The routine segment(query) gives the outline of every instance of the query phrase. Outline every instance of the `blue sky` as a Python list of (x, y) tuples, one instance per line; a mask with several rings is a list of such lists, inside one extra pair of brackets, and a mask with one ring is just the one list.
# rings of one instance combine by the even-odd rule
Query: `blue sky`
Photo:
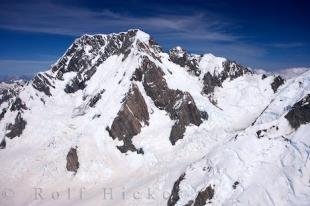
[(275, 70), (292, 67), (310, 67), (310, 3), (306, 0), (263, 0), (257, 1), (233, 0), (213, 1), (215, 0), (167, 1), (159, 0), (153, 1), (129, 0), (125, 1), (115, 0), (103, 1), (69, 0), (29, 1), (0, 0), (0, 75), (16, 75), (29, 74), (48, 69), (50, 64), (54, 63), (65, 51), (76, 38), (85, 33), (106, 33), (126, 31), (131, 28), (139, 28), (150, 34), (167, 50), (175, 46), (179, 45), (194, 53), (212, 53), (218, 56), (224, 56), (250, 67), (269, 70)]

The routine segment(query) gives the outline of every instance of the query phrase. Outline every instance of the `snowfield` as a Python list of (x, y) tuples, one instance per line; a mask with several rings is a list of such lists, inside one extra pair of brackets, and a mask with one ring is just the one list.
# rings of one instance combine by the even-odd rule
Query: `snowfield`
[[(281, 205), (310, 206), (310, 124), (303, 123), (295, 130), (285, 116), (292, 109), (294, 104), (310, 94), (310, 71), (299, 72), (279, 85), (276, 92), (271, 88), (276, 76), (258, 74), (250, 72), (234, 78), (223, 79), (220, 86), (216, 86), (211, 95), (202, 92), (206, 82), (204, 77), (209, 72), (214, 78), (226, 71), (223, 64), (227, 59), (207, 54), (201, 56), (191, 55), (187, 58), (196, 65), (200, 73), (196, 75), (189, 71), (189, 67), (171, 61), (169, 54), (161, 50), (159, 46), (151, 42), (151, 36), (137, 29), (133, 36), (127, 37), (132, 30), (126, 33), (103, 35), (85, 35), (75, 41), (66, 53), (47, 71), (40, 73), (49, 81), (50, 85), (42, 80), (42, 92), (33, 86), (35, 79), (22, 86), (3, 85), (0, 91), (13, 87), (17, 94), (2, 102), (6, 94), (0, 93), (0, 114), (5, 108), (4, 117), (0, 119), (0, 142), (3, 138), (7, 144), (0, 151), (0, 206), (25, 205), (109, 205), (113, 206), (154, 205)], [(184, 135), (173, 146), (169, 140), (171, 129), (178, 120), (170, 117), (167, 111), (158, 107), (145, 88), (143, 77), (141, 81), (132, 78), (137, 68), (142, 68), (144, 56), (162, 70), (164, 79), (170, 89), (188, 92), (192, 97), (198, 110), (207, 112), (208, 116), (199, 126), (193, 124), (187, 125)], [(107, 130), (123, 108), (124, 101), (133, 82), (137, 85), (146, 105), (149, 116), (148, 124), (142, 124), (141, 131), (132, 137), (134, 147), (143, 149), (143, 155), (133, 151), (121, 152), (118, 147), (126, 143), (118, 138), (112, 138)], [(8, 137), (8, 125), (14, 123), (19, 113), (26, 124), (21, 134), (13, 138)], [(70, 148), (76, 148), (79, 166), (76, 172), (68, 170), (67, 157)], [(27, 108), (12, 109), (12, 105), (18, 96)], [(181, 48), (177, 48), (179, 59), (186, 55)], [(74, 81), (79, 81), (79, 88), (75, 91)], [(65, 92), (70, 84), (74, 92)], [(75, 54), (82, 55), (75, 61)], [(91, 75), (92, 68), (97, 69)], [(176, 108), (182, 106), (180, 101)]]

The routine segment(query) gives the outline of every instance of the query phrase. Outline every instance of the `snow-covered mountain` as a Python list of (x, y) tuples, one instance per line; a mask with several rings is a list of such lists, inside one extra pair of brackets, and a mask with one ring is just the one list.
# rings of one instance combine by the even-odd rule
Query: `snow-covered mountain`
[(28, 81), (32, 79), (34, 75), (0, 75), (0, 83), (14, 83), (16, 81), (21, 81), (19, 80)]
[(310, 205), (310, 166), (309, 162), (310, 146), (310, 70), (286, 80), (279, 76), (258, 74), (236, 62), (209, 54), (199, 55), (191, 54), (178, 46), (167, 53), (147, 34), (139, 30), (130, 30), (122, 33), (103, 35), (85, 35), (75, 40), (68, 50), (49, 70), (40, 73), (27, 83), (2, 84), (0, 88), (0, 149), (1, 205), (77, 205), (215, 205)]

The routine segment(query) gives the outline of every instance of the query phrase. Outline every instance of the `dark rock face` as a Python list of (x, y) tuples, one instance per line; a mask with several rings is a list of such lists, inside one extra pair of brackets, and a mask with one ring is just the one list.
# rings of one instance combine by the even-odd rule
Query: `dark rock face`
[(275, 131), (279, 130), (279, 127), (275, 125), (272, 126), (268, 128), (259, 130), (256, 132), (258, 140), (259, 139), (263, 137), (267, 134), (271, 132), (275, 132)]
[(5, 149), (6, 145), (6, 143), (5, 138), (3, 138), (0, 144), (0, 149)]
[(44, 93), (45, 95), (50, 96), (51, 96), (50, 87), (55, 88), (52, 84), (51, 81), (52, 77), (50, 76), (45, 77), (43, 74), (39, 74), (35, 76), (32, 82), (32, 86), (37, 90)]
[(169, 89), (167, 84), (164, 78), (164, 74), (162, 70), (158, 67), (146, 57), (143, 61), (142, 66), (143, 75), (143, 79), (142, 83), (147, 95), (151, 97), (155, 105), (155, 106), (168, 112), (171, 119), (176, 120), (176, 122), (173, 126), (170, 135), (169, 139), (174, 146), (177, 140), (182, 139), (187, 126), (191, 124), (198, 126), (202, 123), (200, 112), (197, 108), (194, 101), (192, 97), (188, 92), (184, 92), (177, 90)]
[(309, 94), (306, 96), (301, 100), (293, 105), (292, 109), (285, 115), (285, 117), (289, 122), (291, 126), (295, 129), (297, 129), (299, 128), (301, 124), (305, 124), (310, 123), (310, 94)]
[(227, 60), (223, 63), (224, 69), (224, 71), (222, 73), (222, 79), (225, 79), (223, 80), (230, 78), (228, 79), (233, 80), (244, 75), (244, 74), (251, 73), (253, 73), (250, 70), (245, 67), (241, 66), (243, 65), (237, 64), (235, 61)]
[(179, 47), (175, 48), (174, 48), (169, 51), (169, 57), (172, 62), (181, 66), (187, 68), (187, 70), (194, 74), (194, 75), (199, 76), (201, 72), (199, 68), (198, 67), (198, 63), (197, 59), (192, 57), (183, 49)]
[(150, 96), (154, 102), (155, 105), (160, 109), (170, 110), (173, 106), (173, 104), (171, 98), (177, 94), (175, 93), (181, 94), (181, 91), (177, 90), (177, 91), (169, 89), (165, 80), (163, 77), (164, 73), (161, 69), (156, 67), (156, 65), (147, 58), (145, 58), (143, 62), (142, 68), (144, 76), (143, 79), (143, 85), (146, 92), (148, 96)]
[(268, 77), (264, 74), (262, 76), (262, 80)]
[(105, 91), (106, 90), (102, 90), (101, 92), (92, 97), (89, 101), (89, 106), (91, 107), (95, 107), (96, 103), (101, 99), (102, 95)]
[(205, 111), (200, 111), (201, 118), (204, 120), (208, 120), (208, 116), (209, 117), (207, 112)]
[(74, 172), (76, 174), (79, 167), (79, 163), (77, 153), (77, 149), (75, 148), (71, 148), (69, 152), (68, 153), (66, 158), (67, 162), (66, 167), (68, 172), (69, 171)]
[(113, 139), (118, 138), (118, 140), (123, 141), (123, 146), (119, 146), (118, 148), (122, 153), (126, 153), (128, 151), (135, 151), (139, 153), (143, 153), (141, 149), (139, 150), (133, 145), (132, 140), (133, 136), (139, 134), (143, 125), (141, 123), (148, 125), (149, 123), (149, 115), (147, 106), (143, 97), (139, 90), (138, 86), (133, 83), (129, 91), (126, 95), (123, 103), (121, 108), (113, 122), (111, 128), (107, 128), (110, 135)]
[(9, 94), (8, 90), (2, 90), (0, 94), (1, 95), (0, 98), (0, 105), (5, 102), (9, 100), (9, 99), (13, 97), (11, 96), (13, 95)]
[(203, 80), (203, 93), (205, 94), (209, 94), (214, 92), (215, 87), (219, 87), (222, 86), (222, 83), (218, 77), (214, 76), (211, 75), (210, 72), (208, 72), (204, 75)]
[(184, 205), (185, 206), (193, 206), (191, 205), (195, 202), (192, 200), (191, 200), (189, 202)]
[(101, 114), (97, 114), (93, 116), (92, 119), (93, 120), (97, 118), (100, 118), (101, 116)]
[(207, 202), (207, 200), (211, 200), (213, 198), (214, 194), (214, 190), (211, 186), (210, 184), (206, 189), (199, 192), (197, 197), (196, 198), (194, 204), (194, 206), (204, 206)]
[(170, 135), (169, 139), (173, 146), (179, 139), (181, 139), (182, 138), (185, 132), (186, 128), (187, 125), (192, 124), (198, 126), (202, 123), (200, 111), (198, 110), (192, 97), (188, 92), (184, 92), (186, 93), (183, 93), (182, 97), (178, 98), (177, 99), (171, 112), (171, 117), (175, 117), (177, 120), (175, 124), (173, 126)]
[(240, 65), (233, 61), (227, 60), (223, 63), (224, 70), (219, 74), (212, 74), (208, 71), (205, 75), (204, 73), (203, 82), (204, 85), (202, 93), (206, 94), (210, 94), (214, 92), (215, 87), (221, 87), (223, 82), (227, 79), (233, 80), (248, 73), (252, 73), (250, 70)]
[(180, 198), (179, 193), (180, 189), (180, 185), (181, 181), (185, 178), (185, 173), (183, 173), (174, 184), (173, 188), (171, 192), (171, 196), (170, 196), (168, 201), (167, 206), (172, 206), (176, 205), (176, 204), (179, 200)]
[(271, 85), (272, 89), (273, 89), (274, 93), (276, 93), (279, 87), (284, 84), (285, 81), (284, 80), (281, 76), (276, 76), (278, 77), (275, 77)]
[(136, 69), (132, 76), (131, 81), (133, 80), (138, 81), (142, 81), (143, 72), (142, 71), (139, 67), (138, 69)]
[(259, 130), (256, 132), (257, 136), (258, 139), (259, 137), (259, 139), (263, 137), (264, 137), (264, 136), (267, 131), (267, 129), (262, 129), (264, 130)]
[(239, 184), (238, 180), (237, 182), (236, 180), (232, 186), (234, 190), (235, 189), (236, 189)]
[[(68, 72), (75, 72), (76, 76), (67, 84), (64, 91), (67, 93), (73, 93), (86, 87), (86, 83), (96, 71), (96, 68), (112, 54), (112, 50), (115, 50), (115, 44), (109, 39), (105, 39), (102, 35), (98, 35), (90, 36), (86, 35), (78, 39), (74, 43), (69, 49), (62, 59), (52, 69), (58, 79), (61, 80), (63, 79), (63, 75)], [(87, 55), (86, 47), (90, 47), (89, 52), (95, 56), (99, 55), (101, 56), (94, 65), (90, 65), (93, 57)], [(104, 52), (100, 51), (101, 47), (105, 46), (106, 44), (106, 48)]]
[[(15, 118), (14, 123), (7, 124), (5, 129), (7, 130), (7, 134), (3, 135), (11, 139), (15, 137), (20, 136), (25, 128), (26, 124), (26, 123), (25, 119), (24, 121), (21, 115), (23, 111), (28, 109), (26, 105), (18, 96), (19, 93), (22, 88), (26, 82), (21, 82), (17, 81), (19, 82), (14, 82), (9, 86), (4, 88), (0, 88), (0, 107), (3, 103), (7, 102), (7, 106), (1, 109), (0, 114), (0, 122), (10, 110), (11, 111), (13, 112), (18, 111), (17, 115)], [(6, 147), (6, 141), (4, 137), (0, 144), (0, 149), (2, 149)]]
[(0, 107), (4, 102), (8, 102), (11, 99), (15, 97), (17, 94), (17, 93), (13, 88), (10, 88), (6, 89), (0, 89)]
[(85, 72), (85, 74), (83, 74), (80, 72), (78, 72), (76, 77), (73, 78), (69, 84), (67, 84), (64, 90), (67, 93), (73, 93), (79, 90), (83, 90), (86, 86), (86, 83), (96, 71), (96, 67), (91, 67), (93, 68)]
[(0, 114), (0, 121), (3, 119), (7, 111), (7, 109), (3, 108), (1, 113)]
[(137, 42), (137, 46), (139, 51), (142, 51), (153, 57), (155, 59), (159, 61), (160, 62), (162, 62), (160, 56), (157, 54), (160, 52), (162, 52), (162, 50), (160, 46), (151, 38), (150, 38), (148, 43), (145, 43), (141, 42), (138, 38)]
[[(83, 75), (89, 68), (91, 60), (86, 56), (86, 52), (85, 50), (88, 45), (92, 47), (90, 51), (88, 51), (94, 54), (98, 54), (100, 47), (104, 46), (106, 42), (105, 41), (100, 35), (92, 37), (88, 36), (82, 36), (80, 39), (76, 40), (66, 53), (60, 60), (57, 64), (52, 67), (52, 71), (56, 74), (56, 78), (60, 80), (63, 80), (63, 75), (68, 72), (76, 72), (77, 74), (75, 81), (82, 80)], [(97, 61), (100, 62), (100, 60)]]
[[(206, 189), (200, 191), (194, 201), (192, 200), (191, 200), (185, 205), (188, 206), (192, 205), (197, 206), (204, 206), (207, 202), (207, 201), (212, 199), (214, 195), (214, 189), (213, 189), (210, 184), (209, 186), (205, 188)], [(185, 178), (185, 174), (184, 172), (174, 184), (173, 188), (171, 192), (171, 195), (168, 201), (167, 206), (174, 206), (178, 202), (180, 198), (179, 194), (180, 190), (180, 185), (181, 181)]]
[[(210, 184), (209, 186), (199, 192), (195, 199), (196, 200), (190, 200), (187, 204), (186, 202), (185, 206), (204, 206), (207, 202), (207, 201), (212, 199), (214, 196), (214, 190)], [(169, 199), (167, 203), (167, 206), (172, 206), (176, 205), (180, 198), (179, 191), (180, 193), (180, 184), (185, 177), (185, 173), (183, 173), (174, 184), (173, 188), (171, 192), (171, 197), (170, 195)]]
[(18, 97), (17, 97), (11, 106), (10, 111), (16, 111), (27, 110), (27, 107), (25, 103)]
[(7, 125), (7, 128), (5, 129), (10, 130), (7, 134), (6, 132), (6, 137), (11, 138), (9, 139), (13, 139), (13, 138), (21, 135), (26, 126), (27, 122), (22, 118), (21, 113), (22, 112), (18, 112), (18, 113), (15, 119), (15, 123), (14, 124), (10, 123), (11, 124)]

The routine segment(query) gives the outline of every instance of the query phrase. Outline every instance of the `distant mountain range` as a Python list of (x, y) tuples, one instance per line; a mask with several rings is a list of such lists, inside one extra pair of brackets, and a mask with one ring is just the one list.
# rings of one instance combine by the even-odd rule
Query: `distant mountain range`
[(0, 75), (0, 82), (4, 82), (8, 83), (16, 80), (26, 80), (26, 81), (30, 80), (34, 77), (34, 73), (33, 75)]

